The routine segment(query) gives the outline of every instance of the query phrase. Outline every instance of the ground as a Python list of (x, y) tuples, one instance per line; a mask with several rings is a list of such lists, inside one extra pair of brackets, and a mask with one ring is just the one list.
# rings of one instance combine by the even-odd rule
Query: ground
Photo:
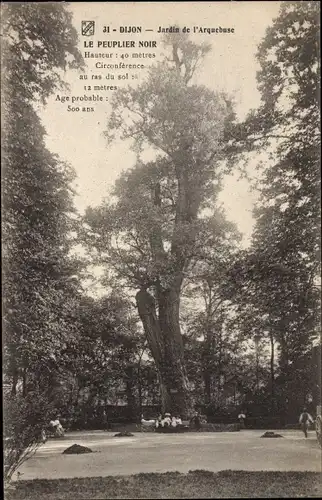
[[(321, 472), (321, 451), (313, 431), (306, 440), (300, 431), (288, 430), (275, 431), (283, 435), (283, 438), (260, 438), (264, 431), (258, 430), (246, 430), (239, 432), (164, 434), (148, 433), (135, 433), (133, 437), (116, 438), (113, 433), (97, 431), (89, 432), (76, 432), (67, 434), (64, 439), (50, 440), (39, 449), (19, 470), (22, 479), (46, 479), (127, 475), (140, 473), (177, 471), (184, 473), (194, 469), (203, 469), (216, 472), (228, 469), (250, 471), (302, 471)], [(62, 455), (63, 450), (75, 443), (90, 447), (94, 453), (82, 455)]]
[(234, 471), (211, 472), (201, 470), (197, 470), (184, 474), (177, 472), (140, 474), (129, 476), (116, 476), (67, 479), (22, 481), (18, 482), (16, 489), (7, 493), (6, 500), (90, 500), (141, 498), (149, 499), (172, 498), (281, 498), (321, 498), (321, 479), (319, 473), (309, 472), (256, 472)]
[[(306, 440), (300, 431), (287, 430), (277, 431), (283, 438), (260, 438), (264, 431), (247, 430), (239, 432), (167, 434), (136, 433), (131, 437), (114, 437), (115, 433), (98, 431), (69, 433), (61, 440), (50, 440), (39, 448), (36, 454), (19, 468), (19, 478), (15, 477), (12, 490), (6, 491), (6, 500), (81, 500), (134, 498), (244, 498), (321, 497), (321, 451), (313, 431)], [(72, 444), (80, 444), (91, 448), (93, 453), (81, 455), (66, 455), (61, 453)]]

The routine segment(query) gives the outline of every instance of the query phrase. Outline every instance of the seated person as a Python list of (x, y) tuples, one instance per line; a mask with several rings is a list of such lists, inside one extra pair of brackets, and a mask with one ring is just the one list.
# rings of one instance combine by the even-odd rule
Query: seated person
[(173, 416), (171, 420), (171, 426), (175, 428), (176, 426), (177, 428), (177, 421), (175, 416)]
[(180, 417), (176, 417), (176, 424), (179, 425), (183, 425), (182, 422), (182, 421)]
[(52, 429), (53, 430), (57, 429), (56, 428), (59, 424), (59, 420), (57, 419), (55, 420), (51, 420), (49, 423), (49, 425)]
[(170, 426), (171, 424), (171, 414), (169, 413), (165, 413), (164, 419), (162, 420), (163, 424), (162, 426), (164, 427), (165, 426)]
[(49, 422), (51, 423), (49, 424), (55, 434), (55, 435), (60, 437), (64, 435), (64, 430), (58, 418), (55, 419), (57, 420), (53, 420)]

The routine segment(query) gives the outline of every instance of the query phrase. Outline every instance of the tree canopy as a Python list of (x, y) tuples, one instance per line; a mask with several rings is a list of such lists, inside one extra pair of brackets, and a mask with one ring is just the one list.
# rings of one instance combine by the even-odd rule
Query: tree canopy
[(75, 174), (72, 169), (45, 147), (45, 131), (33, 106), (40, 98), (43, 102), (62, 81), (59, 72), (69, 67), (80, 67), (81, 56), (76, 47), (77, 34), (71, 23), (71, 16), (62, 5), (46, 4), (5, 4), (2, 9), (4, 37), (3, 44), (3, 108), (2, 133), (3, 183), (4, 303), (5, 342), (4, 349), (5, 362), (13, 378), (12, 390), (15, 394), (18, 378), (27, 392), (26, 374), (28, 370), (32, 374), (36, 367), (49, 373), (64, 341), (74, 331), (73, 308), (80, 287), (77, 275), (80, 263), (69, 256), (77, 217), (74, 212), (71, 184)]
[[(254, 212), (255, 225), (251, 247), (234, 266), (233, 288), (241, 293), (239, 300), (247, 306), (244, 315), (253, 318), (253, 324), (261, 325), (261, 331), (269, 333), (276, 342), (280, 352), (279, 365), (284, 378), (301, 377), (301, 373), (293, 373), (293, 366), (297, 359), (312, 349), (312, 343), (317, 336), (319, 309), (319, 288), (317, 280), (320, 266), (319, 125), (320, 108), (318, 95), (319, 81), (318, 40), (319, 26), (318, 15), (319, 7), (317, 2), (283, 2), (279, 16), (267, 30), (257, 55), (260, 67), (257, 77), (262, 100), (259, 109), (252, 111), (241, 128), (244, 132), (244, 148), (265, 148), (268, 152), (264, 173), (259, 184), (260, 198)], [(258, 315), (260, 323), (254, 320)]]
[[(183, 35), (165, 37), (164, 43), (170, 54), (168, 58), (151, 68), (147, 79), (136, 88), (131, 87), (117, 91), (112, 104), (113, 110), (108, 124), (107, 137), (111, 140), (119, 130), (123, 139), (132, 138), (134, 148), (139, 157), (135, 167), (121, 176), (114, 190), (115, 203), (105, 203), (97, 209), (87, 210), (86, 221), (91, 228), (87, 235), (88, 241), (98, 249), (102, 258), (112, 265), (119, 276), (138, 290), (137, 299), (138, 308), (152, 351), (160, 372), (167, 381), (164, 385), (164, 405), (172, 406), (170, 394), (180, 394), (180, 402), (175, 403), (184, 414), (190, 405), (186, 402), (188, 394), (179, 321), (179, 302), (183, 282), (197, 260), (203, 257), (205, 246), (214, 247), (225, 240), (238, 238), (236, 231), (218, 208), (214, 209), (225, 166), (223, 161), (226, 142), (225, 135), (226, 129), (235, 119), (232, 105), (228, 97), (222, 93), (212, 91), (193, 82), (194, 70), (208, 51), (208, 46), (195, 44)], [(155, 151), (155, 160), (145, 163), (139, 153), (148, 149)]]

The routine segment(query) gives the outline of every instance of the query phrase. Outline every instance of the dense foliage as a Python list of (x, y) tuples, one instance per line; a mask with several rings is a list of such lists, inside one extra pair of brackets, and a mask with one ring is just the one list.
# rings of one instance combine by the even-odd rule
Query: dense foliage
[(310, 387), (302, 382), (302, 370), (295, 369), (296, 362), (311, 350), (318, 333), (320, 294), (319, 280), (320, 260), (320, 216), (319, 103), (319, 61), (318, 57), (319, 11), (318, 2), (283, 2), (279, 16), (268, 29), (258, 51), (259, 71), (257, 77), (262, 99), (261, 107), (251, 113), (243, 126), (244, 136), (244, 147), (267, 148), (268, 160), (259, 187), (261, 196), (254, 213), (256, 221), (251, 248), (236, 262), (232, 275), (232, 286), (239, 295), (238, 302), (243, 305), (244, 325), (255, 334), (269, 337), (271, 341), (272, 371), (271, 384), (274, 385), (274, 343), (279, 352), (278, 373), (280, 379), (278, 400), (285, 402), (289, 396), (287, 388), (292, 380), (296, 380), (300, 391), (297, 395), (298, 405), (304, 404), (311, 392)]
[[(70, 183), (74, 175), (73, 171), (46, 148), (44, 139), (45, 133), (33, 105), (39, 98), (44, 102), (53, 90), (61, 83), (59, 71), (69, 67), (79, 67), (81, 60), (76, 45), (76, 32), (71, 24), (71, 18), (63, 6), (51, 4), (16, 4), (3, 5), (2, 12), (3, 19), (2, 126), (3, 194), (3, 256), (4, 334), (4, 361), (6, 378), (10, 385), (11, 398), (6, 407), (9, 420), (15, 421), (24, 418), (25, 422), (20, 422), (11, 429), (18, 432), (23, 426), (28, 427), (30, 444), (35, 443), (39, 437), (39, 420), (33, 427), (30, 421), (32, 411), (30, 407), (36, 397), (43, 405), (40, 418), (46, 419), (51, 401), (50, 394), (61, 349), (68, 337), (75, 334), (74, 304), (79, 290), (79, 283), (76, 275), (79, 265), (76, 260), (69, 257), (75, 221)], [(16, 454), (17, 461), (24, 450), (20, 447)], [(7, 471), (9, 477), (13, 470), (11, 466)], [(17, 414), (19, 407), (26, 410)]]

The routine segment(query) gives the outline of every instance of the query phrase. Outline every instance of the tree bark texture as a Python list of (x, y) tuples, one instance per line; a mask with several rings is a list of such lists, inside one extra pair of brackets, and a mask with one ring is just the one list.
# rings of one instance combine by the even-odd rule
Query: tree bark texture
[(184, 360), (184, 351), (179, 322), (179, 291), (173, 288), (167, 290), (159, 291), (158, 302), (159, 309), (157, 315), (155, 300), (149, 292), (143, 289), (137, 293), (136, 298), (139, 314), (142, 321), (149, 345), (159, 374), (162, 405), (162, 411), (177, 414), (184, 418), (190, 415), (192, 402), (189, 393), (189, 389)]
[(212, 365), (213, 345), (213, 334), (209, 329), (206, 334), (206, 338), (204, 340), (204, 344), (203, 346), (201, 359), (202, 361), (202, 371), (204, 387), (204, 401), (206, 405), (210, 404), (212, 400), (213, 387), (213, 369)]
[(126, 393), (127, 403), (129, 411), (131, 417), (136, 418), (137, 416), (137, 404), (135, 394), (135, 371), (133, 366), (129, 365), (126, 370), (126, 379), (125, 377)]
[(27, 393), (27, 369), (25, 368), (23, 368), (22, 375), (22, 396), (25, 397), (26, 397)]
[(204, 388), (204, 399), (205, 405), (209, 405), (211, 402), (211, 393), (212, 395), (211, 386), (211, 374), (208, 369), (205, 369), (203, 372)]
[(270, 333), (270, 344), (271, 348), (270, 363), (270, 368), (271, 388), (271, 405), (272, 411), (274, 411), (275, 403), (275, 367), (274, 369), (275, 357), (274, 338), (272, 333)]
[(15, 368), (13, 373), (12, 380), (11, 394), (14, 395), (18, 394), (17, 393), (17, 386), (19, 378), (19, 373), (17, 369)]

